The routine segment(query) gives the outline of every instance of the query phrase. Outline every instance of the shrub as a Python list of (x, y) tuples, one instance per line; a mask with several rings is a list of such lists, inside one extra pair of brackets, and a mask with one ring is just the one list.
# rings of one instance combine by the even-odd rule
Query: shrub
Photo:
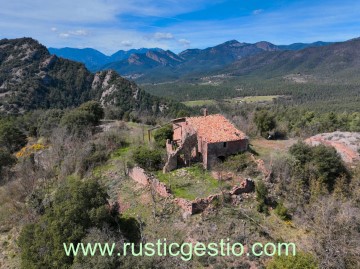
[(173, 130), (171, 125), (167, 125), (155, 131), (154, 138), (156, 146), (165, 148), (164, 147), (166, 146), (166, 140), (168, 139), (172, 139), (173, 135)]
[(345, 165), (342, 160), (340, 156), (333, 147), (323, 146), (325, 145), (320, 145), (313, 147), (309, 146), (302, 142), (293, 145), (288, 151), (301, 163), (299, 168), (303, 171), (307, 172), (308, 176), (305, 180), (306, 183), (309, 184), (311, 178), (315, 178), (318, 182), (320, 179), (327, 189), (327, 191), (333, 191), (334, 186), (336, 182), (336, 179), (342, 176), (348, 177), (349, 174)]
[(162, 153), (160, 150), (156, 149), (153, 150), (145, 147), (140, 147), (134, 151), (133, 154), (133, 158), (134, 162), (138, 164), (141, 168), (146, 169), (150, 171), (154, 171), (160, 169), (160, 167), (162, 163)]
[(42, 136), (49, 137), (54, 129), (58, 127), (60, 123), (61, 119), (64, 114), (64, 111), (60, 109), (51, 109), (46, 111), (39, 117), (37, 125), (37, 135)]
[(258, 181), (256, 184), (256, 198), (258, 202), (257, 209), (260, 213), (261, 212), (268, 214), (268, 208), (266, 204), (266, 203), (268, 192), (266, 185), (261, 181)]
[(90, 112), (83, 110), (79, 110), (75, 109), (68, 112), (62, 117), (61, 121), (61, 125), (65, 127), (66, 128), (68, 132), (73, 133), (79, 134), (87, 128), (93, 126), (93, 116)]
[(98, 124), (100, 120), (104, 117), (104, 110), (99, 102), (95, 101), (89, 101), (87, 102), (82, 104), (79, 108), (80, 111), (85, 111), (90, 113), (91, 117), (92, 124), (94, 125)]
[(281, 218), (279, 219), (285, 220), (283, 221), (289, 220), (291, 219), (287, 209), (283, 204), (281, 201), (280, 203), (278, 203), (276, 207), (274, 212)]
[(45, 209), (45, 213), (39, 219), (36, 223), (25, 225), (19, 237), (19, 245), (21, 249), (21, 262), (23, 268), (69, 268), (73, 261), (74, 257), (66, 255), (63, 248), (63, 243), (72, 243), (77, 244), (86, 236), (89, 228), (102, 228), (104, 225), (117, 231), (119, 221), (117, 215), (108, 209), (108, 196), (105, 189), (95, 180), (82, 181), (73, 179), (68, 179), (56, 192), (50, 208)]
[(300, 253), (296, 253), (296, 255), (294, 256), (276, 256), (267, 264), (266, 269), (317, 269), (318, 267), (317, 263), (313, 256), (310, 254)]

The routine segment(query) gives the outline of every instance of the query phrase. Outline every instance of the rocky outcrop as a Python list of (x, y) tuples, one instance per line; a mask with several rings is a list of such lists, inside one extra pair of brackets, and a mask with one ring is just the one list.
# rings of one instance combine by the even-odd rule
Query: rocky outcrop
[(330, 133), (324, 133), (313, 136), (304, 141), (308, 144), (314, 146), (321, 144), (334, 147), (341, 157), (346, 163), (353, 163), (360, 160), (360, 132), (343, 132), (338, 131)]

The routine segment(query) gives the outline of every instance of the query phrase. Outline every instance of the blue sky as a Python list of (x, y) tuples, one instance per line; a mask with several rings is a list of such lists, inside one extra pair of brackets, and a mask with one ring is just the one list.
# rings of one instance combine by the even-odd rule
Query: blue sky
[(215, 45), (233, 39), (243, 42), (254, 42), (266, 40), (275, 44), (288, 44), (296, 42), (333, 41), (343, 41), (360, 36), (360, 0), (302, 0), (298, 1), (286, 0), (224, 0), (206, 1), (184, 0), (180, 1), (168, 0), (28, 0), (15, 1), (0, 0), (0, 38), (13, 38), (26, 36), (35, 38), (48, 47), (74, 47), (78, 48), (91, 47), (99, 50), (107, 54), (111, 54), (120, 49), (147, 47), (159, 47), (179, 52), (188, 48), (203, 48)]

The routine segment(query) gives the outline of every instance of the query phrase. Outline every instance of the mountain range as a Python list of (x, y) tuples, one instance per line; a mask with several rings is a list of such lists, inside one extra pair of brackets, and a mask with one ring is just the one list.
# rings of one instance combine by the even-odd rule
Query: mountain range
[(30, 38), (21, 38), (17, 39), (0, 39), (0, 112), (11, 113), (19, 113), (34, 109), (59, 108), (75, 107), (88, 100), (98, 100), (105, 107), (116, 107), (122, 114), (134, 112), (153, 115), (161, 113), (165, 115), (176, 110), (177, 103), (153, 96), (140, 89), (136, 84), (125, 79), (112, 70), (102, 71), (91, 73), (83, 64), (51, 55), (45, 46)]
[(86, 48), (82, 49), (65, 47), (66, 48), (52, 48), (48, 48), (50, 53), (58, 56), (63, 58), (79, 62), (84, 63), (87, 68), (91, 71), (97, 71), (101, 69), (105, 65), (109, 63), (114, 62), (120, 61), (124, 59), (127, 59), (130, 55), (135, 54), (141, 54), (145, 53), (150, 50), (153, 51), (157, 51), (162, 50), (157, 48), (147, 48), (133, 49), (126, 51), (120, 50), (113, 54), (108, 56), (97, 50), (90, 48)]
[(113, 69), (122, 75), (141, 81), (162, 80), (169, 80), (176, 79), (185, 75), (196, 72), (212, 71), (232, 63), (237, 60), (258, 54), (264, 52), (292, 50), (298, 50), (310, 47), (326, 46), (332, 43), (327, 42), (303, 43), (296, 43), (289, 45), (277, 45), (264, 41), (259, 42), (252, 44), (231, 40), (224, 43), (204, 49), (188, 49), (177, 54), (169, 50), (163, 50), (158, 48), (140, 49), (134, 49), (127, 51), (121, 50), (110, 56), (107, 56), (96, 50), (88, 48), (86, 49), (79, 49), (67, 48), (59, 49), (49, 48), (50, 52), (58, 56), (84, 63), (91, 71)]

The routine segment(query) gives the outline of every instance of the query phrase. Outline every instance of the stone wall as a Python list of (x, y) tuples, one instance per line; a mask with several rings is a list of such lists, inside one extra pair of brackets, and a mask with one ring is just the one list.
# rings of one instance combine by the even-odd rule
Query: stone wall
[(256, 159), (254, 155), (252, 154), (251, 153), (251, 158), (257, 165), (258, 170), (261, 171), (264, 176), (265, 180), (267, 180), (268, 181), (271, 177), (272, 172), (266, 168), (264, 161), (261, 159)]
[(164, 183), (160, 182), (157, 178), (152, 175), (148, 173), (143, 169), (139, 167), (135, 167), (130, 169), (129, 170), (129, 176), (130, 178), (144, 186), (151, 186), (159, 195), (163, 197), (167, 197), (171, 196), (171, 192), (169, 188)]
[(238, 194), (253, 192), (255, 189), (255, 185), (253, 181), (249, 179), (247, 179), (240, 183), (240, 186), (234, 186), (229, 193), (231, 194), (229, 195), (240, 195)]
[(146, 186), (149, 185), (149, 176), (142, 168), (138, 167), (136, 167), (129, 169), (129, 173), (128, 171), (129, 177), (130, 177), (134, 180), (142, 185)]

